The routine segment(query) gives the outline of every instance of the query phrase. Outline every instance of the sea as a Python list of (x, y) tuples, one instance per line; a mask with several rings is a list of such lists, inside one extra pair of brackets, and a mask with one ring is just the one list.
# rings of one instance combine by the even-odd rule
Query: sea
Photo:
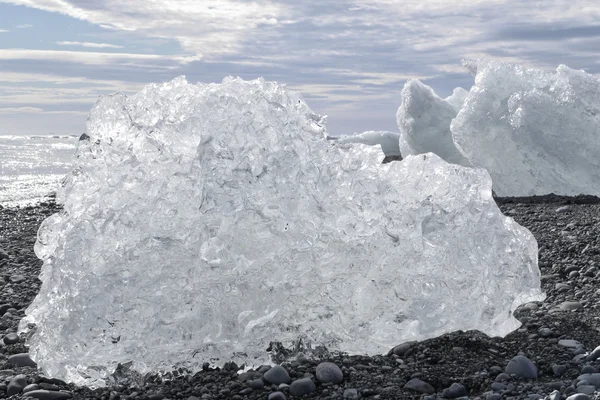
[(55, 192), (65, 175), (70, 172), (79, 136), (34, 136), (0, 135), (0, 205), (9, 207), (30, 205), (47, 199), (49, 195)]

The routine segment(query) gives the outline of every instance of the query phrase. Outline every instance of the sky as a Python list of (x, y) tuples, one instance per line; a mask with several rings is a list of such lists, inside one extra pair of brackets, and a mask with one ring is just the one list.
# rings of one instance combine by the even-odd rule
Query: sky
[(401, 100), (400, 92), (407, 79), (416, 78), (430, 86), (442, 97), (450, 95), (454, 87), (470, 88), (474, 79), (461, 64), (462, 59), (472, 60), (485, 57), (551, 70), (562, 64), (594, 74), (600, 74), (600, 2), (593, 0), (259, 0), (0, 0), (0, 134), (80, 134), (86, 131), (87, 114), (99, 96), (119, 91), (132, 95), (148, 83), (167, 81), (184, 74), (190, 82), (219, 82), (228, 75), (251, 79), (261, 77), (287, 84), (287, 88), (300, 91), (308, 104), (316, 113), (328, 115), (328, 131), (335, 135), (374, 130), (398, 131), (395, 114)]

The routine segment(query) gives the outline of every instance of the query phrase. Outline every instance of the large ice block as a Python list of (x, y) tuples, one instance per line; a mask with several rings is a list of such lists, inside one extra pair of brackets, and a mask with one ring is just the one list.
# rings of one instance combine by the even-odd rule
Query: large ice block
[(58, 195), (65, 209), (44, 221), (39, 231), (35, 252), (44, 262), (41, 274), (42, 286), (19, 328), (30, 333), (30, 354), (47, 375), (76, 383), (100, 386), (118, 363), (130, 362), (141, 373), (185, 366), (196, 372), (205, 361), (221, 365), (227, 361), (256, 365), (270, 361), (266, 349), (272, 340), (288, 346), (297, 341), (352, 353), (381, 354), (402, 341), (427, 338), (458, 329), (479, 329), (491, 335), (505, 335), (520, 324), (511, 315), (520, 303), (541, 299), (536, 241), (528, 230), (501, 214), (491, 196), (491, 181), (487, 171), (449, 164), (433, 154), (412, 156), (402, 161), (380, 166), (380, 151), (372, 146), (339, 146), (327, 140), (323, 122), (298, 95), (273, 82), (227, 78), (220, 84), (190, 84), (182, 77), (171, 82), (149, 86), (131, 98), (121, 94), (102, 97), (92, 109), (88, 123), (89, 140), (81, 140), (74, 168)]
[(455, 89), (452, 96), (445, 99), (440, 98), (430, 87), (424, 84), (417, 79), (412, 79), (407, 81), (401, 93), (402, 100), (396, 115), (398, 125), (400, 132), (399, 148), (403, 156), (421, 154), (429, 152), (433, 152), (448, 162), (466, 166), (470, 166), (469, 162), (457, 149), (453, 141), (450, 129), (450, 123), (456, 116), (466, 96), (465, 90), (460, 88)]
[(475, 84), (468, 95), (460, 112), (452, 122), (451, 129), (456, 146), (474, 165), (488, 169), (493, 179), (495, 192), (502, 196), (516, 196), (541, 195), (551, 193), (566, 195), (588, 194), (600, 196), (600, 118), (600, 80), (582, 71), (573, 70), (563, 65), (559, 66), (556, 71), (546, 71), (493, 60), (480, 60), (470, 68), (476, 73)]

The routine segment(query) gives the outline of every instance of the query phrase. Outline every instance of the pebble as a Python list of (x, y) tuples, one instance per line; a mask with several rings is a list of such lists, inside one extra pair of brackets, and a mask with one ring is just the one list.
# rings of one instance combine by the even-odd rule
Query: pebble
[(336, 364), (329, 362), (321, 362), (316, 368), (316, 378), (322, 383), (331, 383), (338, 384), (342, 382), (343, 378), (343, 374), (340, 368)]
[(287, 371), (283, 367), (279, 365), (275, 365), (263, 374), (263, 378), (269, 383), (273, 384), (278, 385), (282, 383), (290, 383), (291, 379)]
[[(577, 393), (567, 397), (567, 399), (565, 400), (591, 400), (591, 399), (588, 395), (581, 393)], [(561, 397), (557, 398), (560, 399), (560, 398)]]
[(3, 339), (3, 341), (6, 345), (10, 345), (15, 344), (19, 342), (19, 338), (18, 334), (14, 333), (10, 333), (6, 335), (5, 335)]
[(23, 389), (23, 393), (34, 391), (39, 389), (39, 386), (36, 384), (29, 384)]
[(73, 397), (71, 393), (59, 391), (37, 390), (33, 391), (29, 392), (28, 391), (27, 396), (37, 399), (42, 400), (63, 400), (70, 399)]
[(505, 374), (513, 374), (520, 378), (531, 379), (537, 379), (537, 369), (533, 363), (526, 356), (518, 355), (513, 358), (508, 364), (505, 369)]
[(9, 397), (16, 394), (21, 393), (23, 389), (27, 386), (27, 379), (25, 375), (18, 375), (16, 376), (10, 380), (9, 384), (8, 384), (6, 392)]
[(358, 390), (353, 388), (347, 388), (349, 389), (345, 389), (343, 393), (343, 397), (346, 399), (357, 399), (358, 397)]
[(581, 385), (576, 388), (578, 393), (582, 393), (590, 395), (595, 393), (596, 387), (592, 385)]
[(270, 393), (268, 397), (268, 400), (286, 400), (286, 397), (284, 393), (280, 391), (275, 392), (271, 393)]
[(560, 365), (554, 364), (552, 367), (553, 374), (558, 377), (562, 376), (567, 370), (567, 366), (565, 365)]
[(561, 206), (554, 211), (557, 213), (563, 213), (567, 212), (571, 210), (571, 207), (569, 206)]
[(12, 275), (10, 278), (10, 282), (13, 283), (20, 283), (25, 281), (28, 279), (23, 275), (18, 274), (16, 275)]
[(573, 301), (564, 301), (566, 302), (562, 302), (559, 306), (559, 309), (563, 311), (572, 311), (577, 310), (583, 308), (583, 306), (581, 303)]
[(411, 349), (415, 342), (406, 342), (401, 344), (394, 347), (391, 351), (391, 353), (398, 356), (402, 356), (409, 352), (410, 348)]
[(256, 379), (251, 381), (250, 380), (249, 386), (250, 388), (255, 389), (262, 389), (264, 386), (264, 381), (261, 379)]
[(582, 347), (582, 345), (579, 341), (573, 340), (559, 340), (558, 345), (563, 347), (570, 348), (575, 348)]
[(595, 348), (586, 358), (587, 361), (594, 361), (599, 358), (600, 358), (600, 346), (599, 346)]
[(462, 385), (458, 383), (452, 383), (452, 385), (448, 388), (444, 389), (442, 393), (442, 397), (450, 399), (454, 399), (468, 395), (466, 388)]
[(579, 381), (585, 380), (586, 381), (590, 384), (596, 386), (594, 387), (600, 388), (600, 373), (593, 373), (589, 374), (583, 374), (578, 376), (577, 379)]
[(13, 365), (20, 367), (37, 367), (37, 364), (32, 360), (31, 359), (28, 353), (18, 353), (20, 354), (15, 354), (8, 357), (8, 362)]
[(582, 367), (581, 372), (583, 374), (588, 374), (595, 373), (597, 372), (596, 368), (590, 365), (584, 365), (586, 366)]
[(312, 379), (308, 378), (304, 378), (293, 381), (290, 386), (289, 389), (290, 394), (294, 396), (298, 396), (298, 397), (312, 393), (316, 390), (316, 386)]
[(417, 378), (410, 379), (404, 386), (405, 389), (408, 389), (416, 391), (422, 393), (432, 394), (435, 393), (435, 389), (429, 384)]

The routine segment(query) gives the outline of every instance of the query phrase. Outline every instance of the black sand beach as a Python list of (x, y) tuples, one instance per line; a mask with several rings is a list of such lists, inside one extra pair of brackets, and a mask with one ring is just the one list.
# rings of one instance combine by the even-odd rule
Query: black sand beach
[[(497, 199), (504, 213), (532, 231), (539, 244), (539, 259), (543, 288), (547, 295), (545, 302), (525, 304), (514, 313), (524, 326), (504, 338), (492, 338), (475, 331), (450, 333), (437, 338), (396, 347), (389, 355), (375, 356), (324, 355), (320, 360), (300, 359), (282, 364), (286, 371), (279, 381), (273, 372), (263, 375), (266, 369), (239, 374), (234, 364), (222, 369), (207, 369), (192, 376), (175, 372), (162, 377), (152, 376), (137, 379), (117, 376), (113, 387), (91, 390), (41, 376), (34, 367), (20, 366), (24, 360), (14, 355), (28, 352), (22, 339), (14, 335), (21, 317), (39, 289), (40, 282), (37, 278), (41, 264), (33, 252), (36, 233), (42, 220), (59, 209), (52, 201), (25, 208), (0, 208), (0, 398), (20, 399), (30, 396), (42, 399), (198, 399), (292, 399), (305, 392), (309, 398), (330, 399), (434, 399), (438, 398), (501, 399), (595, 399), (600, 393), (600, 359), (600, 350), (593, 352), (600, 344), (600, 228), (600, 205), (597, 197), (566, 197), (550, 195), (527, 198)], [(323, 383), (328, 379), (315, 371), (321, 361), (335, 362), (343, 374), (341, 383)], [(513, 358), (520, 355), (516, 362), (505, 370)]]

